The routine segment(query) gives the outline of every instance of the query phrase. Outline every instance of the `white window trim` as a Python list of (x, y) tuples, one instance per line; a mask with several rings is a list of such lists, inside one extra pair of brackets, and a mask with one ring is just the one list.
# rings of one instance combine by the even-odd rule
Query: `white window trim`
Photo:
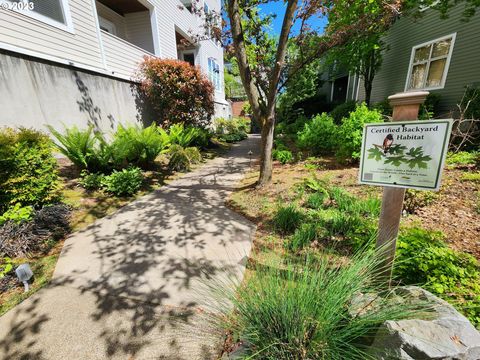
[[(432, 90), (444, 89), (449, 69), (451, 59), (453, 52), (456, 36), (457, 32), (417, 45), (412, 48), (408, 71), (406, 79), (404, 91)], [(409, 89), (410, 80), (411, 80), (413, 66), (415, 53), (416, 49), (441, 41), (447, 39), (451, 39), (451, 42), (448, 55), (447, 55), (445, 67), (441, 82), (439, 86), (418, 88), (413, 89)], [(426, 69), (426, 75), (428, 78), (429, 65)], [(428, 63), (430, 65), (432, 58), (431, 58)], [(437, 58), (433, 58), (434, 61)]]
[[(210, 58), (208, 59), (212, 61), (212, 64), (213, 68), (211, 72), (207, 62), (208, 74), (210, 80), (213, 84), (216, 92), (221, 93), (223, 93), (223, 85), (222, 70), (219, 63), (216, 58), (212, 57), (208, 57)], [(218, 74), (215, 70), (215, 67), (217, 67), (218, 65)]]
[(100, 16), (98, 16), (99, 26), (101, 30), (103, 30), (102, 27), (107, 29), (108, 30), (107, 32), (113, 35), (116, 35), (117, 37), (117, 30), (116, 25), (112, 22)]
[[(70, 33), (74, 34), (74, 29), (69, 5), (67, 0), (59, 0), (62, 7), (63, 13), (65, 20), (65, 24), (52, 19), (48, 17), (38, 13), (34, 11), (29, 10), (11, 9), (13, 11), (32, 18), (46, 24), (62, 30)], [(23, 2), (28, 2), (28, 0), (20, 0)]]

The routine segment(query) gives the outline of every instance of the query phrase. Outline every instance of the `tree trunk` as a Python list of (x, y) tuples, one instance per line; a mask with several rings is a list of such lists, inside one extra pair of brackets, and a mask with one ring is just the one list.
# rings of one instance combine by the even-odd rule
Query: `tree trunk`
[(372, 87), (372, 82), (368, 80), (365, 79), (364, 81), (365, 95), (365, 102), (367, 106), (370, 106), (371, 97)]
[(274, 130), (275, 120), (273, 115), (270, 115), (263, 123), (261, 134), (261, 151), (260, 174), (257, 186), (261, 187), (264, 186), (271, 182), (272, 176), (272, 150), (273, 146)]

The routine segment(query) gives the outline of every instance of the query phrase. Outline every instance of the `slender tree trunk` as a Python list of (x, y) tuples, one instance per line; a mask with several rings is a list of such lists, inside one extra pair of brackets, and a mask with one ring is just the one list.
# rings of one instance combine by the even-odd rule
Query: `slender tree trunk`
[(364, 80), (365, 96), (365, 102), (367, 106), (370, 106), (371, 97), (372, 87), (372, 81), (371, 81), (367, 79)]
[(272, 113), (263, 123), (261, 131), (261, 151), (260, 174), (259, 179), (257, 185), (260, 187), (264, 186), (270, 182), (272, 178), (273, 165), (272, 162), (272, 152), (274, 135), (275, 119)]

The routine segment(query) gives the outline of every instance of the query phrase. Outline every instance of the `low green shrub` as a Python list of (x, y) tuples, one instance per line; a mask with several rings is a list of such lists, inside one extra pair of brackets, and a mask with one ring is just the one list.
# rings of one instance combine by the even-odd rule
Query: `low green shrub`
[(376, 103), (372, 106), (372, 108), (380, 112), (382, 115), (387, 116), (392, 116), (393, 112), (393, 109), (391, 105), (390, 106), (390, 101), (386, 98), (380, 102)]
[(18, 129), (5, 128), (0, 131), (0, 213), (5, 212), (9, 208), (17, 203), (26, 206), (30, 205), (37, 207), (57, 201), (59, 197), (59, 182), (57, 170), (57, 162), (52, 153), (52, 143), (47, 135), (34, 130), (22, 128)]
[(309, 245), (315, 240), (317, 239), (317, 225), (310, 223), (306, 223), (308, 224), (303, 224), (297, 229), (293, 235), (285, 240), (285, 245), (287, 249), (296, 252)]
[(337, 143), (337, 126), (333, 123), (333, 119), (325, 113), (312, 118), (310, 121), (306, 122), (302, 130), (297, 133), (297, 144), (300, 149), (306, 150), (314, 154), (325, 154), (334, 150)]
[(394, 269), (394, 276), (403, 283), (419, 285), (450, 302), (468, 317), (471, 322), (477, 326), (480, 325), (480, 266), (477, 260), (469, 254), (458, 252), (450, 248), (444, 241), (444, 235), (439, 232), (416, 228), (408, 228), (401, 231), (397, 244), (397, 251)]
[(144, 169), (148, 169), (152, 167), (157, 156), (166, 149), (170, 142), (169, 135), (161, 128), (153, 124), (147, 127), (142, 127), (138, 125), (130, 125), (126, 126), (120, 125), (115, 133), (111, 144), (112, 152), (112, 160), (116, 168), (121, 168), (133, 165), (138, 166)]
[(311, 220), (321, 226), (324, 231), (319, 233), (319, 238), (343, 240), (355, 249), (360, 249), (366, 246), (375, 235), (377, 227), (377, 220), (380, 213), (381, 205), (381, 201), (376, 198), (358, 199), (343, 189), (329, 186), (326, 181), (313, 178), (307, 178), (304, 184), (305, 188), (315, 192), (308, 196), (304, 206), (316, 210), (310, 213)]
[(232, 143), (244, 140), (249, 136), (246, 133), (242, 132), (237, 132), (239, 133), (225, 134), (219, 135), (218, 138), (221, 142), (222, 141), (229, 143)]
[(101, 173), (88, 173), (87, 171), (83, 170), (81, 173), (81, 177), (79, 181), (80, 185), (86, 189), (87, 190), (95, 190), (99, 189), (103, 186), (104, 178), (105, 180), (105, 175)]
[(428, 120), (433, 118), (438, 114), (441, 97), (438, 93), (429, 93), (425, 100), (425, 102), (420, 106), (418, 118), (420, 120)]
[(282, 122), (276, 123), (275, 128), (275, 132), (276, 134), (280, 134), (286, 137), (290, 137), (294, 136), (296, 138), (298, 132), (302, 130), (303, 129), (305, 125), (310, 119), (305, 116), (302, 114), (295, 116), (295, 121), (291, 122)]
[(344, 238), (356, 232), (356, 230), (362, 227), (364, 223), (363, 219), (355, 214), (351, 214), (338, 210), (334, 210), (329, 212), (323, 212), (317, 213), (317, 221), (322, 227), (326, 229), (326, 235), (329, 237), (340, 238)]
[(32, 206), (24, 206), (23, 208), (19, 202), (12, 207), (6, 211), (3, 215), (0, 216), (0, 226), (7, 221), (12, 221), (16, 223), (20, 223), (21, 222), (30, 220), (34, 214), (34, 210)]
[(293, 159), (293, 155), (291, 151), (287, 150), (280, 150), (276, 149), (272, 151), (272, 156), (274, 160), (278, 160), (280, 163), (285, 164), (292, 161)]
[(364, 125), (368, 123), (378, 123), (382, 122), (382, 115), (376, 110), (371, 110), (364, 104), (359, 104), (354, 111), (350, 113), (349, 117), (343, 119), (337, 134), (337, 150), (336, 154), (342, 161), (357, 161), (360, 157), (361, 145)]
[(105, 190), (117, 196), (131, 196), (138, 192), (142, 185), (143, 179), (143, 175), (140, 168), (133, 167), (128, 169), (123, 169), (119, 171), (114, 170), (112, 174), (104, 177), (102, 184)]
[(304, 180), (303, 185), (306, 190), (315, 192), (318, 191), (322, 191), (322, 192), (326, 191), (329, 187), (328, 181), (323, 179), (319, 179), (315, 177), (309, 177)]
[(214, 121), (214, 127), (217, 134), (222, 134), (240, 132), (248, 133), (250, 131), (250, 127), (251, 121), (247, 118), (234, 118), (230, 119), (220, 118), (216, 118)]
[(468, 181), (480, 183), (480, 172), (475, 172), (477, 173), (466, 173), (462, 175), (461, 180), (464, 181)]
[(322, 190), (324, 191), (319, 191), (309, 195), (307, 199), (306, 200), (305, 205), (309, 208), (314, 209), (318, 209), (316, 210), (323, 208), (324, 205), (326, 200), (329, 200), (329, 195), (327, 191), (323, 189)]
[(405, 193), (403, 208), (407, 213), (412, 214), (416, 213), (420, 209), (426, 206), (431, 205), (438, 197), (438, 193), (431, 191), (426, 191), (411, 189), (407, 189)]
[(252, 276), (229, 296), (229, 301), (233, 302), (236, 311), (232, 312), (230, 307), (225, 306), (225, 326), (237, 338), (247, 345), (245, 358), (254, 359), (290, 360), (309, 359), (359, 360), (370, 359), (368, 352), (369, 340), (381, 324), (388, 320), (396, 320), (420, 317), (420, 310), (424, 314), (427, 305), (409, 301), (391, 301), (388, 294), (375, 300), (375, 305), (361, 314), (352, 307), (360, 294), (374, 294), (382, 292), (380, 286), (381, 282), (376, 281), (375, 272), (379, 263), (373, 252), (363, 252), (356, 255), (345, 266), (333, 266), (327, 256), (315, 261), (308, 257), (301, 265), (289, 263), (280, 266), (259, 264), (253, 268)]
[(231, 119), (217, 118), (214, 123), (215, 132), (219, 140), (230, 143), (240, 141), (245, 139), (249, 136), (247, 134), (250, 130), (250, 120), (243, 118), (235, 118)]
[(350, 100), (336, 106), (329, 114), (333, 119), (335, 124), (341, 125), (340, 124), (342, 123), (342, 119), (345, 118), (349, 117), (349, 116), (351, 112), (355, 111), (357, 104), (358, 103), (354, 100)]
[(273, 223), (275, 228), (280, 232), (284, 234), (293, 233), (300, 225), (304, 217), (303, 213), (294, 205), (289, 205), (287, 206), (281, 206), (277, 211), (273, 219)]
[(13, 270), (13, 262), (11, 258), (7, 257), (0, 257), (0, 279), (4, 278), (5, 276)]
[(456, 153), (449, 152), (446, 159), (446, 164), (453, 167), (458, 167), (473, 166), (480, 165), (480, 152), (476, 151), (469, 152), (465, 151), (461, 151)]
[(169, 155), (170, 157), (168, 166), (170, 170), (176, 171), (180, 171), (184, 172), (186, 171), (190, 171), (192, 165), (201, 162), (202, 158), (200, 151), (196, 147), (192, 147), (184, 148), (179, 145), (172, 145), (169, 150)]

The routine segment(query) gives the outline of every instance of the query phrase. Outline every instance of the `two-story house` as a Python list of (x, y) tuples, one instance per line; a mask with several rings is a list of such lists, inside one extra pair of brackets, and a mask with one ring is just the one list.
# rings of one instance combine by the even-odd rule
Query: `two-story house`
[[(388, 32), (384, 39), (388, 49), (383, 55), (383, 61), (380, 69), (374, 78), (371, 96), (371, 104), (383, 101), (390, 95), (400, 92), (409, 91), (426, 90), (439, 96), (439, 116), (449, 116), (450, 111), (455, 111), (462, 98), (466, 86), (480, 87), (480, 13), (468, 18), (464, 17), (465, 4), (461, 2), (449, 11), (447, 19), (442, 19), (438, 11), (428, 8), (423, 11), (423, 16), (418, 19), (406, 16), (399, 19)], [(363, 80), (354, 74), (343, 73), (338, 74), (325, 83), (322, 89), (330, 101), (338, 103), (348, 100), (364, 101), (365, 95)]]
[(85, 127), (87, 123), (92, 123), (100, 129), (107, 130), (115, 127), (117, 122), (156, 121), (143, 108), (142, 102), (136, 94), (133, 78), (138, 65), (145, 55), (184, 60), (200, 67), (215, 85), (215, 99), (216, 117), (228, 117), (231, 112), (225, 98), (223, 80), (223, 50), (221, 44), (212, 39), (198, 41), (194, 36), (205, 31), (202, 18), (192, 5), (203, 8), (205, 12), (220, 11), (220, 0), (0, 0), (0, 125), (32, 127), (45, 130), (45, 125), (61, 126), (65, 124)]

